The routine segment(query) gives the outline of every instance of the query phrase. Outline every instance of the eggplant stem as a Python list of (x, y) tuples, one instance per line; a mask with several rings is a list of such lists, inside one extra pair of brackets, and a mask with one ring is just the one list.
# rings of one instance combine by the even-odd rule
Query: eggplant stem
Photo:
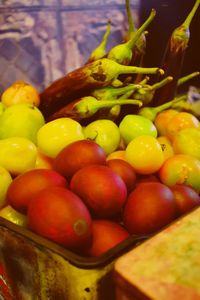
[(184, 101), (188, 98), (186, 97), (188, 96), (185, 95), (175, 98), (172, 100), (161, 105), (154, 108), (157, 113), (169, 108), (174, 104), (181, 101)]
[(126, 104), (139, 105), (139, 107), (141, 107), (143, 103), (141, 103), (143, 102), (138, 100), (132, 99), (117, 99), (115, 100), (107, 100), (103, 101), (105, 100), (100, 101), (97, 103), (95, 103), (95, 107), (99, 109), (102, 108), (108, 108), (112, 107), (116, 105), (124, 105)]
[(185, 20), (182, 25), (183, 26), (186, 28), (189, 28), (191, 22), (196, 11), (197, 10), (200, 3), (200, 0), (196, 0), (196, 1), (192, 9)]
[(160, 88), (173, 80), (173, 77), (171, 76), (169, 76), (163, 79), (163, 80), (159, 82), (154, 84), (153, 86), (152, 84), (152, 89), (155, 90), (159, 88)]
[(142, 74), (155, 74), (160, 73), (158, 74), (162, 75), (164, 74), (164, 70), (161, 69), (156, 67), (150, 68), (147, 67), (147, 68), (142, 67), (130, 66), (121, 65), (120, 71), (119, 69), (120, 74), (125, 74), (129, 73), (129, 74), (133, 73)]
[(156, 13), (155, 9), (152, 9), (150, 14), (148, 18), (134, 34), (132, 38), (128, 41), (126, 43), (129, 48), (132, 49), (134, 44), (135, 44), (135, 43), (139, 38), (146, 28), (152, 21), (154, 18), (156, 14)]
[(177, 85), (178, 86), (182, 85), (183, 84), (189, 80), (192, 79), (200, 74), (200, 72), (199, 71), (195, 71), (197, 72), (194, 72), (188, 75), (182, 77), (178, 80)]
[(129, 30), (128, 30), (130, 35), (134, 33), (135, 31), (135, 29), (132, 16), (130, 6), (130, 1), (128, 0), (126, 0), (126, 8), (128, 19)]

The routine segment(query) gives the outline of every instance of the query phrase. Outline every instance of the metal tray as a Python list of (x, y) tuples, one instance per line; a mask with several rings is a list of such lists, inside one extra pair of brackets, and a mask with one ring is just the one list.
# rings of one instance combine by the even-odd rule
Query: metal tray
[(56, 300), (115, 300), (115, 290), (113, 276), (113, 268), (116, 259), (126, 252), (132, 249), (148, 238), (145, 236), (132, 236), (111, 249), (101, 256), (97, 258), (86, 258), (78, 255), (68, 250), (49, 240), (38, 235), (27, 229), (14, 224), (0, 217), (0, 300)]

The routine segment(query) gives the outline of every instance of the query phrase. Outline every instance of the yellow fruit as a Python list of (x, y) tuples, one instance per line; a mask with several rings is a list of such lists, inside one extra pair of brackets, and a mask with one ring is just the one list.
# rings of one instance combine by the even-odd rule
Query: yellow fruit
[(157, 139), (161, 146), (163, 153), (165, 161), (168, 157), (170, 157), (174, 155), (174, 150), (170, 141), (166, 136), (159, 136)]
[(100, 146), (101, 146), (105, 153), (107, 155), (118, 149), (120, 143), (121, 135), (120, 137), (120, 132), (118, 127), (113, 121), (106, 119), (100, 119), (102, 120), (97, 120), (92, 122), (85, 127), (84, 131), (84, 135), (86, 139), (89, 139), (94, 141)]
[(35, 168), (35, 164), (37, 155), (37, 148), (34, 143), (29, 140), (25, 138), (19, 137), (13, 137), (1, 140), (0, 141), (0, 165), (10, 172), (12, 176), (13, 175), (18, 175), (27, 171)]
[(178, 132), (173, 141), (173, 145), (174, 151), (176, 154), (186, 154), (195, 157), (200, 160), (200, 130), (196, 128), (187, 128)]
[(162, 165), (164, 161), (164, 155), (160, 144), (155, 137), (149, 136), (139, 136), (135, 138), (128, 144), (128, 145), (126, 149), (126, 159), (134, 168), (137, 173), (144, 174), (151, 174), (158, 171)]
[(78, 122), (72, 119), (65, 117), (63, 118), (56, 119), (45, 124), (38, 130), (37, 135), (37, 145), (40, 151), (47, 156), (53, 158), (55, 158), (60, 151), (66, 146), (71, 143), (79, 140), (83, 140), (84, 138), (82, 127)]
[(26, 83), (23, 81), (17, 81), (7, 89), (4, 92), (1, 99), (2, 103), (6, 106), (10, 106), (14, 104), (21, 103), (33, 104), (34, 105), (38, 107), (40, 103), (40, 99), (39, 94), (36, 88), (31, 85)]
[(9, 107), (1, 114), (0, 119), (0, 139), (3, 139), (11, 137), (23, 137), (28, 139), (35, 143), (36, 143), (37, 130), (46, 123), (43, 115), (39, 109), (35, 106), (31, 104), (22, 103), (18, 103), (13, 105)]
[(12, 181), (12, 178), (10, 174), (4, 167), (0, 166), (0, 208), (4, 206), (6, 202), (6, 198), (7, 190)]

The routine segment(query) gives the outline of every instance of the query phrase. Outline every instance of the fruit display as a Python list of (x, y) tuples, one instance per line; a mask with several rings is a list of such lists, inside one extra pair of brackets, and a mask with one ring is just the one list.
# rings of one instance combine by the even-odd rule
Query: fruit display
[(196, 1), (192, 10), (183, 24), (172, 33), (162, 66), (147, 68), (142, 65), (142, 58), (145, 54), (145, 35), (149, 25), (157, 15), (153, 8), (146, 21), (137, 31), (134, 27), (129, 2), (126, 0), (129, 28), (121, 44), (114, 47), (106, 53), (105, 48), (112, 24), (112, 20), (108, 20), (108, 26), (101, 43), (91, 54), (90, 58), (84, 65), (52, 83), (39, 94), (35, 88), (24, 82), (18, 80), (2, 94), (0, 110), (0, 216), (62, 246), (77, 254), (87, 258), (101, 256), (123, 241), (133, 236), (149, 236), (156, 233), (185, 213), (200, 205), (200, 112), (193, 109), (193, 104), (188, 102), (187, 95), (179, 95), (178, 87), (200, 73), (196, 71), (180, 79), (181, 68), (185, 51), (189, 40), (189, 26), (200, 2)]

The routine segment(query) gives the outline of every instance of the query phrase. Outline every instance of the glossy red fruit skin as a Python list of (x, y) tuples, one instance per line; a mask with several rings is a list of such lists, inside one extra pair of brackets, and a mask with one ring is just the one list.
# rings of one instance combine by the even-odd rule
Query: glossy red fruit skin
[(98, 217), (104, 218), (108, 218), (113, 216), (121, 212), (125, 203), (127, 196), (127, 189), (125, 184), (121, 177), (107, 166), (99, 165), (90, 165), (83, 168), (76, 172), (73, 176), (70, 183), (70, 189), (75, 193), (80, 196), (89, 208), (93, 216)]
[(86, 255), (92, 257), (97, 257), (104, 254), (105, 253), (117, 245), (124, 240), (130, 237), (130, 235), (126, 229), (119, 224), (115, 222), (108, 220), (104, 220), (100, 219), (98, 220), (93, 220), (92, 225), (92, 235), (93, 235), (91, 247), (87, 250)]
[(86, 206), (78, 196), (66, 188), (52, 187), (42, 190), (30, 203), (28, 209), (28, 221), (31, 229), (38, 234), (72, 250), (80, 250), (80, 247), (86, 247), (90, 245), (92, 232), (92, 221), (91, 216)]
[(29, 203), (32, 197), (33, 197), (39, 192), (43, 189), (49, 187), (53, 186), (57, 186), (67, 188), (68, 186), (68, 182), (65, 177), (53, 170), (47, 169), (34, 169), (19, 175), (14, 178), (7, 191), (7, 202), (11, 205), (17, 210), (22, 213), (26, 214)]
[(112, 159), (107, 161), (107, 165), (122, 178), (125, 183), (127, 188), (127, 192), (130, 193), (133, 189), (135, 187), (136, 177), (136, 173), (133, 167), (127, 162), (123, 160), (119, 159)]
[(72, 143), (64, 148), (64, 149), (60, 151), (54, 160), (53, 165), (54, 170), (55, 170), (70, 180), (74, 173), (83, 167), (90, 164), (100, 164), (105, 165), (106, 163), (106, 156), (104, 151), (96, 142), (89, 140), (80, 140), (82, 141), (77, 141)]
[(145, 234), (150, 234), (154, 233), (162, 228), (166, 225), (173, 221), (176, 216), (176, 206), (174, 197), (172, 191), (166, 186), (158, 182), (150, 182), (148, 183), (142, 183), (138, 184), (134, 190), (129, 194), (124, 210), (123, 215), (124, 225), (127, 230), (131, 233), (140, 235)]
[(200, 205), (200, 197), (196, 191), (191, 187), (183, 185), (175, 185), (171, 187), (170, 188), (172, 192), (173, 192), (176, 203), (177, 209), (177, 215), (180, 216), (188, 212), (194, 208)]

